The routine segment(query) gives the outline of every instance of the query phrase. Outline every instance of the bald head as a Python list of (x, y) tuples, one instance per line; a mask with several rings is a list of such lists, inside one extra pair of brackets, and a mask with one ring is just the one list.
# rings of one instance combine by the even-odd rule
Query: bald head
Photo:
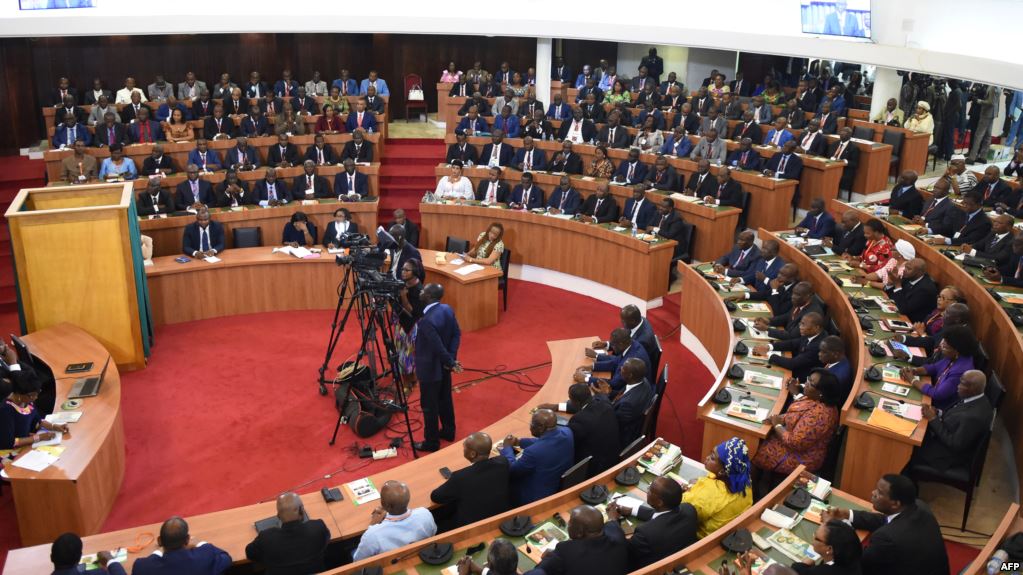
[(463, 454), (467, 460), (474, 462), (488, 458), (492, 447), (492, 440), (490, 436), (484, 432), (476, 432), (469, 435), (463, 442)]
[(278, 497), (276, 502), (278, 519), (283, 523), (301, 520), (303, 505), (300, 497), (295, 492), (287, 492), (282, 494)]
[(602, 533), (604, 523), (602, 514), (594, 507), (587, 505), (581, 505), (576, 507), (571, 511), (568, 526), (568, 533), (571, 539), (576, 540), (597, 537)]
[(432, 283), (426, 285), (421, 293), (421, 297), (427, 305), (431, 303), (442, 301), (444, 294), (444, 289), (440, 284)]
[(911, 281), (919, 278), (926, 274), (927, 268), (925, 260), (921, 258), (915, 258), (910, 260), (905, 264), (904, 273), (904, 278)]
[(384, 483), (380, 490), (381, 500), (381, 505), (386, 512), (392, 515), (400, 515), (406, 513), (410, 497), (410, 493), (406, 484), (400, 481), (391, 480)]
[(794, 263), (785, 263), (779, 271), (778, 276), (781, 280), (782, 283), (786, 285), (794, 281), (798, 282), (799, 278), (799, 269)]
[(986, 387), (987, 381), (985, 374), (979, 370), (967, 370), (961, 377), (957, 388), (957, 392), (960, 398), (965, 399), (978, 396), (984, 393)]
[(531, 428), (534, 427), (545, 430), (553, 429), (556, 425), (557, 421), (555, 413), (548, 409), (539, 409), (532, 415), (531, 422)]

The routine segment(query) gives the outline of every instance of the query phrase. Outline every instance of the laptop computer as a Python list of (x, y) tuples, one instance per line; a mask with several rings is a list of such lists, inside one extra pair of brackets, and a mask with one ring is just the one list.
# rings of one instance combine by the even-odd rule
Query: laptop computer
[(108, 356), (106, 362), (100, 375), (76, 380), (72, 387), (68, 397), (70, 399), (74, 399), (86, 397), (92, 397), (98, 395), (101, 384), (104, 378), (112, 356)]

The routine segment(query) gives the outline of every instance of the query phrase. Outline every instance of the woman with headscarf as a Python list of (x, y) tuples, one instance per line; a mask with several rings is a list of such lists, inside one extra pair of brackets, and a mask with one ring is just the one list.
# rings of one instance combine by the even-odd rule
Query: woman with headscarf
[[(901, 369), (901, 378), (925, 395), (931, 398), (933, 407), (943, 410), (949, 408), (959, 400), (957, 389), (961, 376), (967, 371), (975, 369), (974, 359), (978, 352), (978, 342), (972, 331), (967, 326), (954, 326), (944, 331), (938, 348), (942, 357), (939, 361), (919, 367), (905, 367)], [(919, 379), (919, 375), (929, 375), (932, 383), (924, 383)]]
[(699, 523), (697, 534), (701, 538), (715, 531), (736, 517), (752, 505), (752, 488), (750, 476), (750, 463), (747, 446), (742, 439), (733, 437), (715, 447), (703, 461), (709, 474), (697, 480), (683, 495), (683, 501), (692, 505), (696, 510)]
[(934, 121), (930, 111), (930, 105), (925, 101), (918, 101), (915, 113), (906, 120), (904, 127), (909, 130), (919, 133), (925, 133), (929, 134), (929, 145), (933, 144)]
[[(905, 240), (901, 239), (895, 242), (891, 255), (886, 264), (872, 272), (866, 273), (864, 279), (872, 287), (876, 289), (883, 289), (892, 283), (891, 280), (894, 277), (902, 278), (906, 263), (916, 257), (916, 251), (912, 244)], [(858, 272), (863, 273), (862, 269)]]

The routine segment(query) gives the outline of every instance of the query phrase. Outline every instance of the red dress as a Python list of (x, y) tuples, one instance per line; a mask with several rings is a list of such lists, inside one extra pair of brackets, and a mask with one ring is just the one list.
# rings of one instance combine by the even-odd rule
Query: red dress
[(885, 236), (878, 240), (873, 240), (868, 242), (861, 256), (862, 267), (866, 272), (871, 273), (876, 271), (884, 266), (892, 256), (894, 245), (892, 241), (889, 237)]
[(785, 431), (784, 438), (777, 432), (773, 432), (760, 446), (752, 462), (756, 466), (767, 471), (788, 474), (802, 463), (810, 471), (817, 471), (823, 465), (829, 443), (836, 431), (839, 420), (839, 413), (837, 408), (812, 399), (802, 399), (791, 404), (783, 415)]

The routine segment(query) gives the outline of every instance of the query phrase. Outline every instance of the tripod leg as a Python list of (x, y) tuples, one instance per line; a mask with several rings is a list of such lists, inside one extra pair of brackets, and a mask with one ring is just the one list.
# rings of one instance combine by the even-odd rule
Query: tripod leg
[(353, 300), (349, 300), (345, 313), (339, 325), (338, 320), (344, 300), (345, 293), (347, 292), (352, 272), (350, 266), (343, 277), (335, 313), (331, 325), (331, 333), (328, 339), (328, 343), (323, 364), (319, 369), (319, 377), (318, 381), (320, 395), (327, 395), (327, 390), (326, 386), (327, 380), (325, 375), (329, 366), (330, 360), (344, 330), (353, 305)]

